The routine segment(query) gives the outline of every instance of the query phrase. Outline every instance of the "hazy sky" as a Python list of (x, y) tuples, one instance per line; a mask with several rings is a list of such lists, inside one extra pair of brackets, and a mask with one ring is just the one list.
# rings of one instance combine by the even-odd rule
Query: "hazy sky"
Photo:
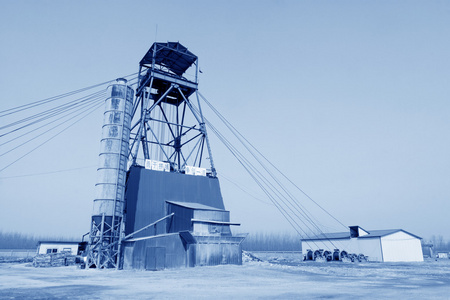
[[(433, 234), (449, 238), (450, 184), (450, 100), (450, 2), (446, 1), (0, 1), (0, 68), (0, 111), (136, 72), (140, 60), (154, 41), (178, 41), (198, 56), (202, 72), (199, 87), (202, 94), (264, 154), (312, 197), (346, 225), (359, 225), (368, 230), (401, 228), (428, 239)], [(38, 234), (79, 236), (89, 230), (101, 130), (102, 108), (81, 123), (0, 174), (0, 230)], [(242, 223), (241, 231), (293, 231), (273, 206), (254, 199), (221, 177), (222, 194), (233, 221)], [(253, 191), (256, 187), (215, 138), (210, 137), (217, 171)], [(13, 156), (0, 156), (0, 169), (21, 154), (18, 150)], [(12, 177), (76, 168), (81, 169), (38, 176)]]

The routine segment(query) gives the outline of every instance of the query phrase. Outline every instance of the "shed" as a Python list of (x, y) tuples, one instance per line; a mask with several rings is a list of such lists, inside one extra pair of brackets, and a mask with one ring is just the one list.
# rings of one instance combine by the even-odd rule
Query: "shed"
[(39, 241), (38, 243), (37, 254), (63, 253), (67, 253), (73, 255), (79, 255), (85, 248), (86, 242), (70, 241)]
[(328, 233), (324, 233), (304, 239), (302, 241), (302, 249), (303, 255), (307, 255), (308, 250), (323, 250), (333, 252), (337, 249), (349, 253), (362, 254), (368, 257), (368, 261), (391, 262), (419, 262), (423, 261), (421, 238), (413, 234), (402, 229), (376, 230), (365, 230), (358, 226), (350, 226), (348, 232)]
[(230, 225), (234, 225), (238, 226), (241, 224), (229, 222), (230, 218), (230, 213), (228, 211), (197, 203), (186, 202), (166, 201), (168, 206), (168, 214), (174, 213), (174, 215), (170, 222), (167, 223), (167, 232), (173, 232), (190, 231), (198, 235), (220, 234), (223, 235), (231, 235)]

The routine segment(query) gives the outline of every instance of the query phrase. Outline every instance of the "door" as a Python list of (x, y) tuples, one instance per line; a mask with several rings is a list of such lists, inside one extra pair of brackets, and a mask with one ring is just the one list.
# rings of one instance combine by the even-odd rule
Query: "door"
[(147, 247), (146, 251), (145, 268), (147, 270), (155, 271), (158, 270), (163, 270), (165, 267), (165, 248), (163, 247)]

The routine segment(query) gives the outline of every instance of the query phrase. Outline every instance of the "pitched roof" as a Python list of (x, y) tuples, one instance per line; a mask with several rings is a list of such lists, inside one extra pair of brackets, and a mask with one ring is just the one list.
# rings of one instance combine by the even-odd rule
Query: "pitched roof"
[(383, 237), (401, 231), (405, 233), (415, 237), (419, 239), (423, 239), (422, 238), (418, 236), (406, 231), (402, 229), (390, 229), (386, 230), (373, 230), (369, 231), (369, 234), (364, 236), (360, 236), (359, 238), (381, 237)]
[(339, 239), (349, 239), (350, 237), (350, 233), (348, 232), (340, 232), (336, 233), (324, 233), (317, 235), (311, 236), (306, 237), (308, 238), (301, 239), (304, 240), (320, 240)]
[(43, 244), (78, 244), (82, 242), (78, 241), (38, 241), (38, 245)]
[[(357, 237), (358, 238), (370, 238), (383, 237), (401, 231), (414, 237), (421, 239), (421, 237), (415, 235), (402, 229), (390, 229), (386, 230), (369, 230), (367, 235), (365, 235)], [(319, 240), (342, 239), (350, 239), (350, 232), (340, 232), (336, 233), (323, 233), (318, 235), (312, 236), (310, 236), (302, 240), (308, 241), (309, 240)]]

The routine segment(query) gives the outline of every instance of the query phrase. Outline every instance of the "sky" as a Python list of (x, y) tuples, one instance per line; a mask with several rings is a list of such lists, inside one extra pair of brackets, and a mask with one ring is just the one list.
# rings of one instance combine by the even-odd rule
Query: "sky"
[[(426, 239), (438, 234), (450, 240), (448, 214), (450, 207), (450, 143), (449, 139), (450, 93), (450, 3), (445, 1), (96, 1), (1, 1), (0, 22), (0, 86), (1, 92), (0, 111), (137, 72), (139, 62), (154, 41), (178, 41), (199, 57), (200, 68), (199, 91), (256, 147), (292, 180), (345, 225), (358, 225), (367, 230), (401, 228)], [(101, 130), (102, 108), (77, 125), (0, 173), (0, 230), (52, 236), (80, 236), (89, 230)], [(241, 223), (241, 232), (294, 232), (291, 227), (240, 167), (215, 137), (210, 135), (214, 161), (218, 172), (226, 208), (231, 211), (232, 221)], [(0, 156), (0, 167), (7, 165), (24, 152), (17, 151), (9, 156)], [(251, 197), (226, 179), (239, 183), (258, 198)]]

